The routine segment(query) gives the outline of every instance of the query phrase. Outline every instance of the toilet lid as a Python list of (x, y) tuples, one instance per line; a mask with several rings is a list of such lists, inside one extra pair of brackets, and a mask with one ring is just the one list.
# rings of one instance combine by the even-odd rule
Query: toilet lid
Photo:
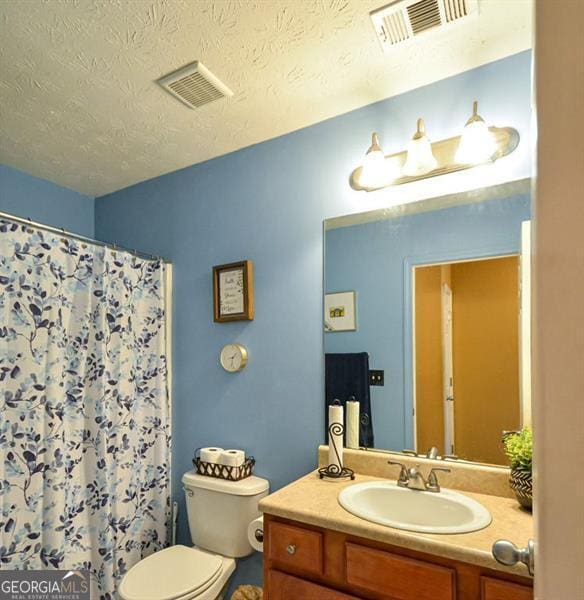
[(175, 545), (155, 553), (136, 564), (125, 576), (120, 584), (119, 593), (126, 600), (176, 600), (206, 588), (215, 580), (221, 570), (222, 561), (219, 556), (181, 545)]

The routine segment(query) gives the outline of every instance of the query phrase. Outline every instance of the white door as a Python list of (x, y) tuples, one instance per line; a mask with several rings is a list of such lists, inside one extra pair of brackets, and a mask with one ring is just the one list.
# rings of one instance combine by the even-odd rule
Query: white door
[(455, 454), (454, 431), (454, 393), (453, 370), (453, 351), (452, 328), (452, 291), (449, 285), (445, 281), (442, 285), (442, 328), (443, 384), (444, 420), (444, 455)]
[(519, 362), (520, 370), (521, 427), (531, 426), (532, 419), (531, 414), (531, 221), (523, 221), (521, 231), (520, 282), (519, 288), (520, 292), (520, 314), (519, 341), (520, 357)]

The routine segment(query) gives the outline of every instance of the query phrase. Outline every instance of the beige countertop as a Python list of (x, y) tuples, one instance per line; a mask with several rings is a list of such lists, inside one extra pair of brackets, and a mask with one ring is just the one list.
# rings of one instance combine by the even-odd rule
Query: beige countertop
[(491, 553), (491, 545), (498, 539), (505, 538), (523, 548), (533, 536), (533, 520), (531, 514), (521, 509), (514, 499), (468, 492), (460, 492), (482, 504), (492, 514), (492, 522), (487, 528), (471, 533), (447, 535), (414, 533), (376, 524), (354, 516), (339, 505), (337, 497), (342, 489), (356, 483), (379, 480), (381, 478), (357, 474), (354, 481), (320, 480), (316, 470), (261, 500), (259, 508), (264, 513), (334, 530), (368, 539), (386, 543), (510, 573), (529, 576), (525, 566), (506, 567), (496, 562)]

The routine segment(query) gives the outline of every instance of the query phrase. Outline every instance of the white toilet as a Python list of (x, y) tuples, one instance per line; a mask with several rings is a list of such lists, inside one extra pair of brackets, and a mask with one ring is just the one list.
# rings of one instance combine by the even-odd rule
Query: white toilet
[(258, 501), (268, 494), (269, 484), (267, 480), (254, 476), (235, 482), (197, 475), (195, 471), (188, 471), (182, 479), (186, 500), (189, 527), (194, 547), (175, 545), (155, 553), (141, 561), (129, 570), (122, 580), (118, 592), (121, 600), (222, 600), (229, 578), (235, 569), (235, 558), (251, 555), (253, 550), (248, 540), (247, 530), (249, 523), (259, 515)]

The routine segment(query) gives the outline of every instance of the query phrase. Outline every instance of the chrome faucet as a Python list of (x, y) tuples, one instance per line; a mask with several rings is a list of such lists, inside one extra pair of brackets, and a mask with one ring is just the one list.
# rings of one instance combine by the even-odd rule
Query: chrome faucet
[(434, 460), (458, 460), (458, 456), (454, 454), (439, 455), (439, 451), (438, 448), (433, 446), (427, 451), (425, 455), (419, 454), (415, 451), (410, 449), (404, 449), (400, 452), (403, 454), (415, 457), (422, 457)]
[(387, 461), (389, 465), (394, 465), (400, 467), (400, 472), (397, 481), (397, 485), (400, 487), (408, 487), (409, 478), (408, 475), (408, 471), (405, 465), (399, 462)]
[(447, 468), (443, 468), (435, 467), (430, 470), (426, 484), (426, 490), (432, 492), (440, 492), (441, 489), (437, 477), (436, 472), (439, 471), (450, 473), (452, 471)]
[(400, 473), (397, 480), (397, 486), (413, 490), (433, 492), (437, 493), (440, 492), (440, 487), (436, 473), (437, 471), (450, 472), (451, 469), (434, 467), (430, 471), (427, 480), (424, 477), (420, 470), (420, 465), (408, 468), (402, 463), (392, 461), (388, 461), (388, 464), (400, 467)]
[(408, 482), (406, 487), (410, 489), (422, 491), (426, 491), (427, 487), (427, 483), (419, 469), (420, 465), (418, 465), (409, 468), (407, 472), (408, 474)]
[(437, 447), (433, 446), (427, 451), (426, 456), (426, 458), (431, 459), (437, 459), (438, 457), (439, 452)]

